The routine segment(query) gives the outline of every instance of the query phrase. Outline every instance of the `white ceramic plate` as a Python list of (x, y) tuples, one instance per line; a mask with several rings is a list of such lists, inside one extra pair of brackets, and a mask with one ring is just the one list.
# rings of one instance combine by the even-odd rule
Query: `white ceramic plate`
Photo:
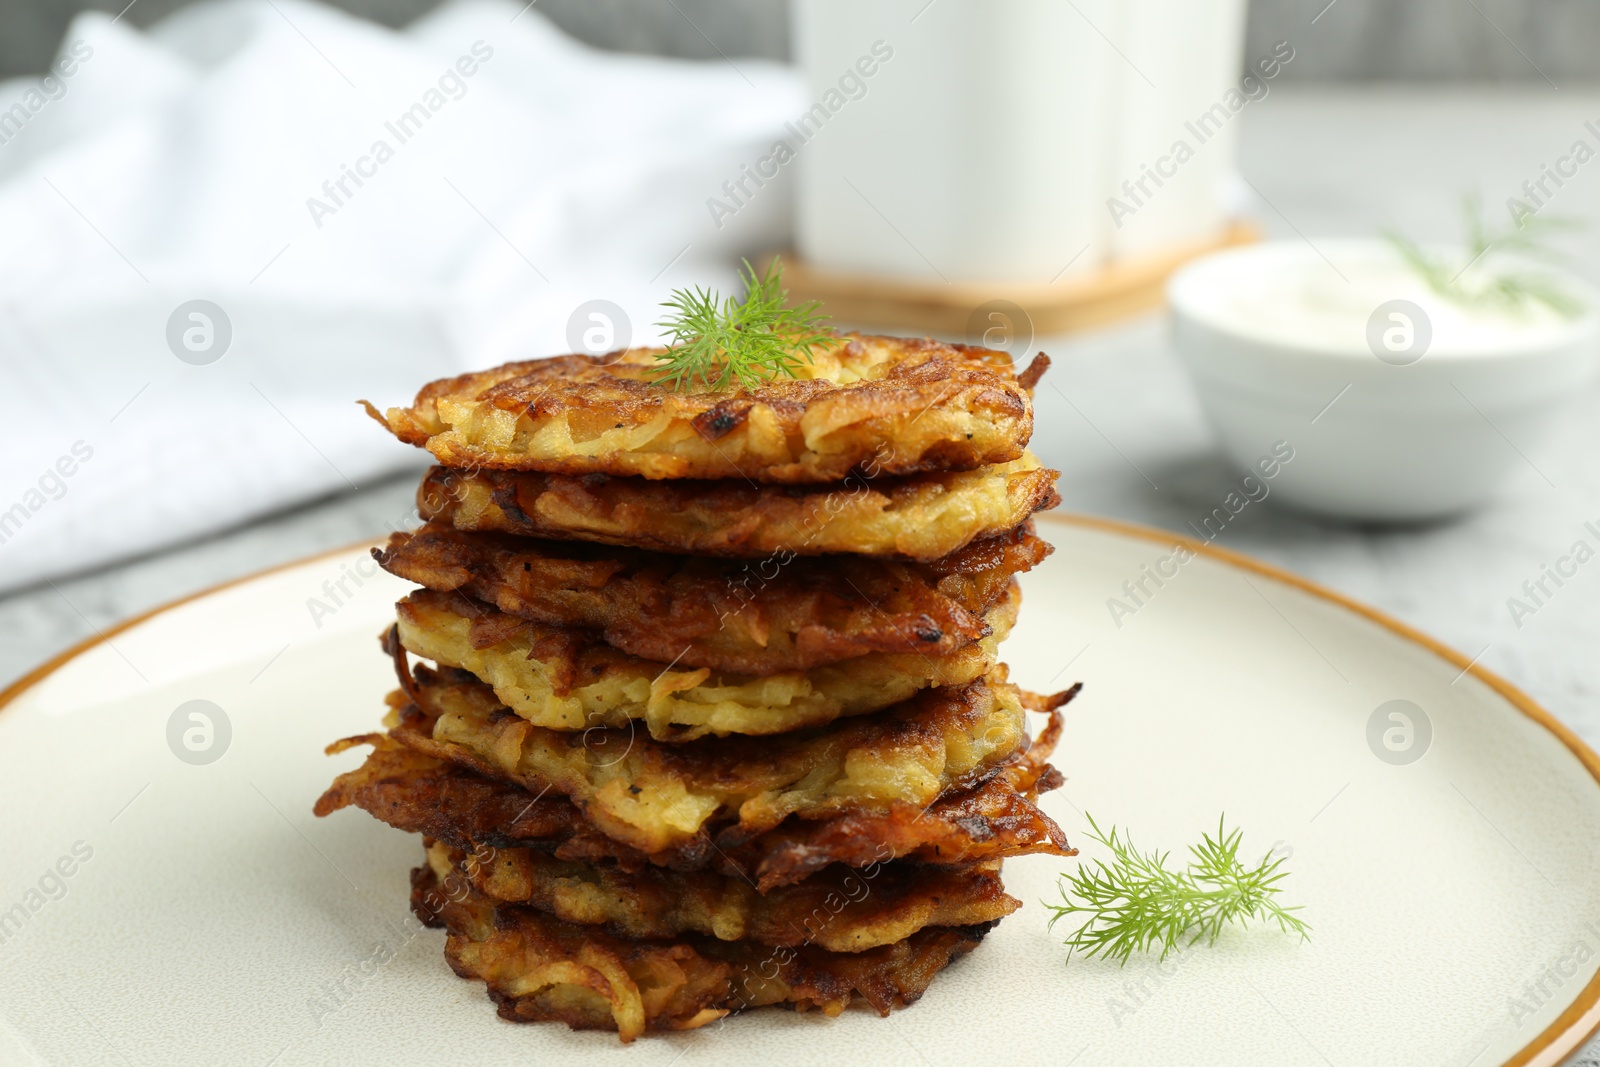
[[(1223, 813), (1245, 831), (1246, 851), (1292, 850), (1286, 892), (1315, 928), (1308, 944), (1263, 928), (1238, 931), (1158, 965), (1066, 959), (1040, 902), (1075, 861), (1034, 857), (1007, 864), (1007, 887), (1027, 905), (940, 979), (918, 1005), (885, 1021), (863, 1010), (836, 1019), (769, 1011), (620, 1048), (613, 1036), (499, 1022), (479, 986), (455, 978), (441, 958), (442, 934), (406, 923), (407, 872), (421, 854), (417, 842), (353, 810), (317, 821), (309, 807), (333, 774), (361, 756), (322, 757), (326, 741), (374, 727), (391, 680), (375, 641), (403, 587), (352, 549), (254, 577), (148, 616), (39, 671), (0, 699), (0, 802), (7, 817), (0, 899), (0, 1063), (408, 1063), (773, 1064), (1449, 1064), (1556, 1063), (1600, 1020), (1600, 760), (1524, 696), (1415, 633), (1275, 570), (1207, 550), (1131, 600), (1124, 589), (1173, 553), (1173, 537), (1085, 520), (1050, 521), (1055, 557), (1026, 579), (1023, 621), (1006, 650), (1018, 681), (1041, 690), (1084, 679), (1057, 761), (1069, 781), (1044, 804), (1081, 845), (1084, 810), (1133, 830), (1139, 844), (1182, 850)], [(186, 703), (213, 702), (212, 763), (190, 764), (173, 753), (207, 741)], [(1373, 712), (1404, 700), (1412, 734), (1385, 712), (1369, 745)]]

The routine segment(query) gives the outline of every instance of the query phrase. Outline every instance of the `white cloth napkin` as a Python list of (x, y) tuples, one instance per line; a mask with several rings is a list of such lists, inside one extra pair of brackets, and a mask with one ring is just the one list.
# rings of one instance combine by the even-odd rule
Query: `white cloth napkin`
[[(698, 63), (601, 53), (568, 39), (533, 10), (507, 0), (457, 0), (399, 33), (299, 0), (219, 0), (192, 6), (143, 33), (96, 13), (75, 20), (49, 77), (0, 83), (0, 389), (8, 419), (0, 477), (0, 591), (201, 535), (301, 500), (343, 490), (418, 458), (367, 419), (353, 401), (404, 402), (423, 381), (470, 368), (569, 351), (569, 322), (583, 303), (607, 299), (625, 310), (634, 343), (650, 340), (668, 290), (694, 283), (732, 288), (737, 258), (785, 243), (791, 202), (785, 174), (750, 193), (733, 217), (715, 218), (706, 203), (770, 149), (803, 100), (799, 80), (788, 68), (752, 60)], [(626, 340), (582, 314), (591, 342)]]

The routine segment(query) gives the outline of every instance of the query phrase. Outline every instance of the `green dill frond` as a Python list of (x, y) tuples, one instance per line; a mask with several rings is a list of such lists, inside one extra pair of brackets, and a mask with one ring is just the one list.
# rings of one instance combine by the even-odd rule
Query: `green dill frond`
[(1104, 956), (1125, 965), (1132, 956), (1159, 949), (1160, 959), (1202, 940), (1213, 944), (1225, 926), (1235, 923), (1246, 926), (1251, 920), (1276, 923), (1282, 931), (1308, 939), (1310, 926), (1294, 914), (1299, 907), (1285, 907), (1275, 899), (1286, 871), (1282, 870), (1283, 858), (1274, 859), (1269, 852), (1255, 867), (1247, 868), (1238, 858), (1243, 832), (1225, 830), (1225, 818), (1220, 818), (1217, 836), (1204, 835), (1201, 843), (1190, 847), (1191, 862), (1181, 871), (1168, 867), (1170, 852), (1142, 852), (1114, 826), (1107, 835), (1089, 815), (1090, 838), (1110, 850), (1111, 858), (1082, 864), (1076, 873), (1060, 877), (1061, 903), (1044, 902), (1052, 914), (1048, 928), (1080, 916), (1084, 920), (1064, 942), (1069, 947), (1068, 960), (1078, 951), (1089, 957)]
[(764, 275), (758, 275), (747, 259), (740, 274), (747, 290), (742, 301), (703, 289), (675, 290), (663, 306), (674, 312), (656, 325), (670, 334), (669, 349), (657, 356), (662, 382), (670, 382), (675, 390), (692, 389), (697, 382), (714, 391), (725, 391), (737, 382), (740, 388), (751, 389), (779, 375), (796, 378), (798, 369), (809, 362), (815, 349), (831, 341), (834, 335), (821, 326), (828, 316), (818, 314), (819, 302), (812, 301), (795, 308), (784, 307), (788, 295), (781, 284), (781, 270), (775, 259)]
[[(1425, 249), (1396, 231), (1385, 231), (1384, 236), (1413, 271), (1437, 294), (1463, 307), (1497, 307), (1518, 313), (1532, 303), (1541, 303), (1565, 317), (1577, 317), (1584, 309), (1583, 302), (1562, 288), (1555, 276), (1546, 273), (1497, 271), (1487, 266), (1496, 253), (1512, 253), (1527, 259), (1558, 263), (1567, 258), (1547, 243), (1554, 234), (1582, 229), (1582, 221), (1564, 217), (1533, 215), (1502, 232), (1493, 232), (1484, 220), (1477, 196), (1468, 196), (1464, 203), (1467, 259), (1463, 262)], [(1469, 277), (1473, 267), (1483, 268)]]

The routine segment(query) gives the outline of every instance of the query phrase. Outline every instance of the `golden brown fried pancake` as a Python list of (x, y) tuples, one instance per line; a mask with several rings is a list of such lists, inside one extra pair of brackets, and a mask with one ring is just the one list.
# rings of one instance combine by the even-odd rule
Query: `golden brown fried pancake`
[(462, 592), (503, 612), (545, 625), (598, 631), (611, 647), (665, 665), (759, 675), (802, 670), (872, 653), (949, 654), (990, 635), (983, 616), (1008, 595), (1013, 575), (1037, 564), (1052, 551), (1027, 524), (933, 562), (922, 564), (850, 557), (774, 558), (757, 563), (676, 556), (625, 548), (458, 531), (432, 522), (414, 533), (396, 533), (375, 557), (391, 573), (439, 592)]
[(1002, 667), (988, 680), (923, 692), (894, 708), (817, 729), (770, 737), (705, 738), (690, 745), (656, 743), (641, 731), (596, 728), (579, 733), (538, 728), (505, 709), (488, 686), (462, 671), (436, 672), (420, 665), (402, 693), (392, 694), (391, 735), (406, 745), (537, 792), (548, 790), (569, 797), (598, 830), (647, 853), (683, 845), (704, 829), (733, 824), (750, 837), (771, 829), (791, 815), (814, 821), (857, 811), (884, 811), (897, 804), (925, 807), (946, 792), (972, 788), (993, 775), (1028, 742), (1019, 690), (1005, 682)]
[(627, 941), (591, 927), (566, 923), (534, 909), (494, 903), (472, 889), (457, 871), (442, 878), (430, 865), (413, 870), (412, 909), (421, 921), (447, 928), (446, 959), (459, 976), (484, 981), (501, 1017), (513, 1021), (560, 1021), (575, 1029), (615, 1030), (626, 1043), (648, 1030), (696, 1029), (734, 1012), (773, 1004), (837, 1015), (859, 998), (883, 1015), (917, 1000), (940, 970), (979, 942), (989, 927), (929, 927), (898, 943), (857, 953), (836, 953), (813, 947), (787, 948), (693, 937), (664, 941)]
[(778, 378), (749, 391), (710, 392), (700, 385), (680, 393), (661, 381), (656, 349), (636, 349), (597, 357), (573, 355), (513, 364), (430, 383), (419, 392), (412, 407), (367, 411), (403, 441), (426, 448), (445, 466), (641, 476), (648, 479), (743, 478), (764, 483), (795, 484), (839, 481), (857, 469), (871, 477), (968, 468), (1019, 459), (1033, 429), (1030, 390), (1049, 363), (1042, 353), (1019, 379), (1004, 352), (926, 340), (848, 334), (832, 347), (818, 350), (796, 379)]
[(734, 829), (716, 841), (705, 829), (679, 846), (649, 854), (604, 835), (565, 797), (549, 792), (536, 795), (510, 783), (485, 777), (450, 761), (429, 756), (383, 734), (356, 736), (329, 746), (330, 755), (364, 744), (374, 749), (361, 766), (339, 775), (314, 808), (319, 818), (352, 804), (402, 831), (422, 833), (462, 849), (527, 847), (551, 854), (554, 858), (595, 864), (614, 863), (626, 871), (640, 871), (652, 864), (676, 870), (711, 870), (755, 881), (760, 892), (798, 883), (835, 863), (859, 869), (901, 858), (928, 864), (961, 865), (1032, 854), (1075, 855), (1058, 827), (1036, 807), (1032, 797), (1059, 784), (1060, 776), (1046, 763), (1063, 727), (1058, 705), (1071, 697), (1073, 689), (1035, 708), (1049, 711), (1049, 724), (1025, 751), (979, 788), (945, 795), (926, 808), (901, 804), (882, 812), (858, 812), (819, 821), (786, 820), (775, 829), (752, 837)]
[(524, 904), (574, 924), (605, 927), (610, 934), (631, 939), (675, 938), (693, 934), (786, 947), (810, 944), (834, 952), (857, 952), (897, 942), (928, 926), (969, 926), (997, 921), (1021, 906), (1004, 892), (998, 861), (976, 866), (943, 868), (906, 864), (874, 865), (860, 871), (834, 866), (802, 883), (761, 895), (749, 881), (712, 872), (676, 872), (652, 866), (632, 873), (612, 864), (597, 865), (559, 860), (533, 849), (483, 846), (471, 853), (436, 841), (429, 846), (429, 862), (442, 877), (453, 868), (461, 871), (476, 890), (497, 903)]
[(867, 480), (853, 474), (842, 483), (797, 487), (756, 486), (739, 479), (714, 481), (650, 481), (638, 478), (483, 470), (473, 472), (434, 467), (417, 492), (419, 513), (463, 530), (488, 531), (561, 540), (571, 539), (681, 553), (753, 558), (789, 553), (801, 555), (840, 553), (931, 561), (958, 551), (971, 542), (1004, 533), (1060, 501), (1053, 485), (1059, 473), (1042, 467), (1033, 455), (972, 470)]
[(511, 784), (481, 776), (451, 761), (429, 756), (381, 733), (348, 737), (327, 747), (330, 756), (363, 745), (373, 748), (361, 766), (339, 775), (314, 805), (314, 813), (320, 818), (354, 804), (397, 829), (418, 833), (469, 850), (481, 845), (541, 847), (562, 859), (565, 846), (576, 841), (582, 855), (600, 857), (599, 848), (614, 848), (603, 856), (635, 869), (648, 862), (643, 854), (601, 836), (566, 797), (548, 792), (537, 796)]
[(785, 733), (871, 712), (907, 699), (924, 688), (968, 683), (987, 674), (998, 662), (996, 646), (1011, 631), (1021, 599), (1014, 582), (1011, 594), (985, 616), (992, 635), (948, 655), (872, 653), (805, 671), (753, 676), (689, 668), (671, 668), (612, 649), (593, 632), (543, 626), (505, 614), (458, 594), (424, 591), (410, 595), (397, 604), (399, 640), (410, 653), (444, 666), (466, 670), (493, 687), (498, 698), (518, 715), (537, 726), (560, 730), (627, 726), (640, 719), (655, 740), (681, 742), (708, 735)]

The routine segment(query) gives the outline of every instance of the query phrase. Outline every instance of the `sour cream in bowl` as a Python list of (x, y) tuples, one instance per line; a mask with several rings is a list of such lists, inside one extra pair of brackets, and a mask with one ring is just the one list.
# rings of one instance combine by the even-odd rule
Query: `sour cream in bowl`
[[(1580, 400), (1600, 367), (1600, 291), (1566, 272), (1521, 263), (1513, 269), (1548, 276), (1573, 305), (1560, 310), (1540, 301), (1457, 301), (1437, 293), (1386, 241), (1318, 241), (1315, 247), (1303, 242), (1274, 242), (1218, 253), (1185, 267), (1168, 282), (1174, 345), (1230, 458), (1247, 468), (1281, 441), (1294, 451), (1273, 482), (1274, 491), (1299, 508), (1334, 516), (1367, 521), (1421, 521), (1457, 515), (1483, 503), (1521, 466), (1563, 408)], [(1487, 284), (1499, 265), (1472, 265), (1458, 279), (1471, 292)]]

